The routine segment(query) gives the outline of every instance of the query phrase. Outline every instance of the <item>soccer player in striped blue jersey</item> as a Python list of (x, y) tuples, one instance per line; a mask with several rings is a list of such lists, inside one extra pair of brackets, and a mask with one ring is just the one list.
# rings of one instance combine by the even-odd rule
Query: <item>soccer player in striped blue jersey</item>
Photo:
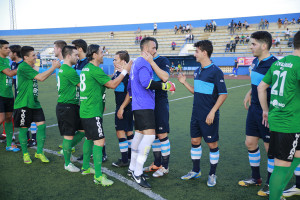
[(182, 74), (179, 74), (178, 79), (194, 96), (193, 111), (190, 126), (191, 141), (192, 145), (191, 152), (191, 156), (193, 164), (193, 169), (185, 175), (180, 178), (183, 180), (195, 179), (201, 177), (200, 162), (202, 151), (201, 142), (203, 137), (210, 150), (210, 169), (207, 184), (210, 188), (216, 185), (216, 170), (219, 159), (219, 149), (218, 145), (219, 135), (218, 131), (219, 129), (219, 107), (223, 104), (227, 97), (227, 91), (224, 79), (224, 75), (221, 69), (211, 62), (210, 58), (213, 51), (213, 47), (211, 41), (207, 40), (203, 40), (193, 44), (196, 49), (194, 56), (196, 57), (196, 61), (200, 63), (201, 67), (197, 68), (194, 73), (194, 86), (191, 86), (186, 80), (186, 76)]
[[(270, 33), (266, 31), (258, 31), (253, 33), (252, 34), (250, 40), (250, 48), (253, 54), (256, 58), (254, 59), (252, 64), (253, 68), (251, 74), (251, 88), (245, 97), (244, 101), (244, 105), (248, 112), (246, 123), (246, 138), (245, 143), (248, 149), (248, 155), (251, 168), (252, 174), (251, 178), (242, 180), (238, 184), (242, 186), (261, 185), (262, 181), (260, 173), (260, 160), (261, 158), (260, 149), (258, 145), (259, 138), (263, 139), (266, 152), (267, 152), (269, 147), (270, 137), (269, 129), (262, 125), (262, 109), (259, 102), (258, 96), (257, 87), (260, 83), (271, 66), (278, 59), (269, 53), (272, 43), (272, 37)], [(273, 170), (274, 166), (274, 158), (268, 155), (268, 176), (265, 185), (256, 193), (260, 196), (267, 196), (269, 193), (269, 179)], [(268, 97), (268, 101), (270, 98), (270, 88), (267, 91)], [(249, 104), (249, 108), (247, 107), (247, 103)]]

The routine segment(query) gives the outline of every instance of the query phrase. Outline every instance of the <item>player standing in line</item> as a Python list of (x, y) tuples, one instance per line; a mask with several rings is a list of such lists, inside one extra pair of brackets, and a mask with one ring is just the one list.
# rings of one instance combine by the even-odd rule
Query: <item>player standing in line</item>
[(194, 44), (196, 51), (194, 55), (196, 57), (196, 61), (200, 63), (202, 66), (195, 70), (194, 75), (194, 86), (191, 86), (186, 80), (186, 76), (182, 74), (179, 74), (178, 79), (194, 96), (193, 110), (190, 127), (192, 148), (191, 149), (191, 156), (193, 164), (193, 169), (185, 175), (180, 178), (183, 180), (188, 180), (194, 178), (201, 178), (200, 162), (202, 151), (201, 142), (203, 137), (210, 149), (210, 170), (207, 183), (208, 186), (212, 187), (216, 185), (216, 170), (219, 159), (219, 149), (218, 145), (219, 135), (219, 109), (226, 99), (227, 97), (227, 91), (224, 79), (224, 75), (220, 68), (213, 64), (210, 59), (211, 55), (213, 52), (213, 47), (211, 41), (207, 40), (203, 40)]
[[(300, 117), (300, 39), (300, 33), (299, 31), (295, 34), (293, 42), (294, 50), (293, 55), (287, 56), (273, 64), (264, 77), (258, 87), (258, 94), (260, 103), (263, 110), (262, 117), (262, 124), (270, 128), (271, 134), (269, 150), (268, 155), (275, 157), (275, 167), (270, 179), (270, 200), (279, 200), (285, 187), (293, 175), (293, 171), (300, 165), (300, 125), (299, 121)], [(268, 90), (271, 85), (271, 97), (270, 102), (267, 96)]]
[[(122, 167), (129, 166), (129, 160), (127, 160), (131, 158), (131, 143), (134, 136), (133, 133), (133, 116), (131, 102), (123, 110), (123, 119), (119, 119), (117, 116), (117, 113), (125, 98), (127, 94), (127, 90), (129, 75), (127, 74), (122, 81), (115, 90), (115, 99), (116, 105), (115, 120), (115, 124), (116, 132), (119, 142), (119, 146), (122, 158), (112, 164), (113, 166), (118, 167)], [(113, 62), (116, 70), (115, 74), (112, 78), (112, 81), (120, 75), (124, 65), (128, 63), (131, 60), (127, 51), (119, 51), (115, 54)]]
[(12, 77), (16, 75), (17, 74), (17, 70), (10, 70), (9, 62), (9, 58), (5, 58), (10, 54), (9, 44), (8, 42), (4, 40), (0, 40), (0, 123), (1, 125), (4, 121), (5, 123), (6, 141), (6, 151), (9, 151), (18, 152), (20, 149), (13, 145), (12, 146), (13, 133), (12, 114), (13, 114), (14, 98), (12, 88)]
[[(143, 166), (146, 160), (152, 144), (155, 139), (155, 115), (154, 111), (155, 105), (155, 94), (154, 90), (167, 90), (174, 89), (174, 84), (170, 82), (165, 83), (157, 82), (153, 80), (153, 70), (148, 62), (142, 57), (138, 57), (135, 61), (131, 69), (130, 77), (129, 82), (129, 95), (132, 96), (132, 108), (134, 116), (135, 122), (135, 134), (132, 143), (132, 154), (129, 168), (128, 173), (139, 185), (147, 189), (151, 188), (150, 184), (148, 183), (143, 175)], [(140, 44), (141, 52), (154, 53), (156, 52), (156, 42), (155, 38), (150, 37), (146, 37), (142, 39)]]
[[(79, 61), (78, 59), (76, 66), (75, 64), (75, 69), (79, 76), (81, 72), (81, 71), (85, 65), (89, 63), (89, 62), (86, 56), (87, 48), (88, 46), (85, 40), (81, 39), (77, 39), (77, 40), (72, 41), (72, 43), (76, 48), (78, 51)], [(102, 160), (104, 163), (107, 159), (107, 157), (105, 149), (105, 145), (103, 146), (102, 155), (103, 155)], [(86, 144), (92, 141), (90, 141), (85, 139), (85, 142), (86, 146), (84, 145), (83, 148), (84, 148), (87, 146), (89, 146), (92, 144)], [(83, 159), (83, 155), (79, 157), (78, 160), (82, 160)]]
[[(19, 45), (12, 45), (8, 48), (10, 48), (10, 52), (9, 56), (13, 62), (11, 65), (11, 69), (13, 70), (18, 68), (19, 64), (23, 62), (23, 60), (21, 54), (21, 46)], [(28, 147), (36, 146), (36, 124), (33, 122), (31, 125), (30, 129), (31, 131), (31, 140), (30, 137), (29, 131), (28, 129), (27, 135), (28, 143)], [(15, 91), (15, 99), (17, 96), (16, 80), (16, 76), (14, 76), (13, 79), (13, 83)]]
[(20, 127), (19, 139), (23, 153), (23, 157), (24, 163), (28, 164), (32, 163), (30, 156), (27, 149), (27, 138), (26, 133), (32, 122), (36, 122), (38, 130), (37, 133), (37, 151), (35, 157), (40, 159), (43, 162), (50, 162), (43, 153), (43, 149), (46, 136), (46, 132), (45, 117), (39, 101), (38, 100), (38, 85), (37, 81), (44, 81), (52, 74), (55, 69), (60, 67), (59, 61), (53, 61), (50, 69), (42, 73), (39, 73), (33, 69), (36, 59), (36, 55), (33, 47), (27, 46), (23, 46), (21, 49), (21, 54), (24, 61), (19, 65), (17, 73), (17, 87), (18, 93), (17, 97), (15, 101), (14, 110), (14, 119), (15, 127)]
[[(152, 148), (155, 160), (149, 167), (145, 167), (144, 170), (145, 172), (156, 171), (153, 173), (153, 177), (160, 177), (169, 172), (169, 168), (170, 146), (170, 142), (168, 136), (169, 131), (170, 133), (169, 124), (169, 107), (168, 96), (167, 91), (159, 90), (155, 90), (155, 107), (154, 111), (155, 115), (155, 122), (156, 128), (155, 132), (156, 134), (156, 138), (152, 145)], [(156, 46), (156, 50), (154, 51), (151, 49), (149, 53), (147, 52), (143, 52), (143, 56), (150, 64), (153, 70), (153, 80), (159, 82), (167, 82), (169, 77), (170, 71), (170, 63), (168, 59), (164, 57), (157, 55), (158, 44), (156, 38), (155, 40)]]
[(73, 165), (70, 160), (72, 148), (81, 141), (84, 136), (84, 131), (78, 131), (83, 129), (81, 125), (79, 113), (79, 88), (78, 88), (80, 81), (79, 77), (75, 70), (71, 67), (76, 64), (78, 59), (78, 53), (77, 49), (73, 46), (64, 46), (62, 50), (62, 55), (64, 61), (62, 66), (60, 67), (57, 79), (58, 97), (56, 109), (56, 112), (59, 130), (61, 135), (64, 136), (62, 147), (63, 147), (63, 153), (65, 161), (64, 167), (67, 171), (74, 172), (78, 172), (81, 170), (74, 165)]
[(80, 116), (83, 127), (85, 131), (86, 139), (92, 141), (93, 143), (85, 143), (84, 145), (90, 144), (90, 146), (85, 148), (83, 156), (83, 174), (90, 169), (89, 164), (91, 153), (93, 152), (94, 165), (95, 169), (94, 181), (96, 184), (100, 184), (104, 186), (108, 186), (113, 184), (113, 181), (107, 179), (106, 175), (102, 174), (101, 170), (102, 160), (102, 149), (104, 145), (105, 140), (102, 123), (103, 113), (104, 110), (103, 99), (102, 99), (105, 92), (106, 87), (109, 88), (115, 89), (120, 83), (127, 74), (130, 69), (132, 62), (130, 62), (126, 65), (122, 71), (120, 76), (113, 80), (111, 80), (109, 76), (107, 76), (99, 66), (103, 61), (103, 52), (99, 45), (92, 44), (88, 46), (87, 51), (87, 57), (89, 62), (82, 70), (80, 77)]
[[(259, 102), (257, 90), (257, 87), (271, 66), (278, 59), (269, 53), (272, 43), (272, 37), (270, 33), (266, 31), (258, 31), (253, 33), (252, 34), (250, 40), (251, 43), (250, 48), (254, 56), (257, 57), (253, 61), (253, 65), (254, 67), (251, 73), (251, 88), (245, 97), (244, 102), (244, 106), (248, 111), (246, 123), (246, 137), (245, 144), (248, 149), (248, 155), (251, 168), (252, 174), (251, 178), (242, 180), (237, 183), (241, 186), (261, 185), (262, 181), (260, 173), (260, 149), (258, 145), (259, 138), (262, 138), (264, 142), (264, 146), (266, 151), (268, 151), (270, 139), (269, 129), (261, 124), (262, 118), (262, 109)], [(260, 196), (267, 196), (269, 192), (269, 179), (273, 170), (274, 166), (274, 158), (268, 155), (268, 177), (264, 186), (256, 193)], [(268, 101), (270, 98), (270, 89), (268, 89)], [(250, 105), (248, 110), (247, 103)]]

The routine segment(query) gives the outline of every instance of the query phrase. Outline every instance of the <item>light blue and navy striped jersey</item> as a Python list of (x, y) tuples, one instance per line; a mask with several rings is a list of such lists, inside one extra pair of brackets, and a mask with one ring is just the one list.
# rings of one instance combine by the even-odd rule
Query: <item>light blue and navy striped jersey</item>
[[(221, 69), (212, 63), (211, 64), (202, 68), (200, 67), (195, 70), (194, 75), (194, 96), (193, 109), (192, 116), (196, 118), (201, 120), (205, 119), (215, 104), (220, 94), (227, 94), (227, 91), (224, 79), (224, 75)], [(214, 116), (219, 117), (219, 109)]]
[(85, 65), (89, 63), (88, 59), (87, 58), (83, 58), (83, 59), (77, 61), (77, 63), (74, 68), (79, 76), (80, 76), (81, 71)]
[[(168, 59), (164, 57), (158, 55), (153, 59), (155, 63), (156, 63), (158, 67), (164, 71), (166, 71), (169, 75), (170, 73), (170, 63)], [(161, 99), (166, 99), (168, 98), (167, 91), (161, 90), (155, 90), (155, 104), (160, 103), (156, 101), (159, 101)], [(153, 70), (153, 80), (158, 82), (162, 82), (162, 81)]]
[[(18, 62), (14, 62), (14, 60), (11, 64), (11, 70), (17, 69), (19, 64), (23, 62), (23, 60), (22, 60)], [(12, 77), (14, 78), (12, 79), (16, 79), (16, 75)]]
[[(264, 59), (259, 62), (258, 58), (255, 58), (252, 63), (252, 67), (253, 67), (251, 74), (251, 84), (252, 92), (251, 105), (255, 105), (261, 108), (260, 103), (258, 97), (257, 87), (260, 83), (271, 66), (274, 62), (278, 60), (277, 58), (272, 55), (270, 55), (270, 56)], [(267, 101), (269, 104), (270, 100), (270, 88), (268, 88), (267, 91)]]
[[(116, 107), (117, 107), (121, 106), (127, 94), (127, 90), (129, 75), (127, 74), (122, 81), (115, 89), (115, 97)], [(117, 71), (112, 78), (112, 80), (113, 80), (118, 77), (121, 73), (122, 72)], [(124, 109), (126, 110), (131, 109), (131, 101), (130, 104)]]

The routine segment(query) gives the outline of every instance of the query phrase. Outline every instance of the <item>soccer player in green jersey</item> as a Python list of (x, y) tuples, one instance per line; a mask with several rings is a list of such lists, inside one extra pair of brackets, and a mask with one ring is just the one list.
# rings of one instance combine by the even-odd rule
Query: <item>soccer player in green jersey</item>
[(13, 93), (12, 88), (12, 77), (17, 74), (17, 70), (10, 70), (10, 67), (8, 58), (6, 58), (9, 54), (10, 53), (9, 44), (8, 42), (4, 40), (0, 40), (0, 124), (2, 124), (5, 120), (6, 143), (7, 141), (6, 150), (7, 151), (11, 151), (16, 152), (20, 150), (20, 149), (13, 145), (12, 144), (13, 133), (12, 116), (14, 101)]
[(60, 67), (59, 61), (53, 61), (50, 69), (42, 73), (39, 73), (33, 68), (36, 61), (36, 54), (33, 47), (27, 46), (23, 46), (21, 49), (21, 54), (24, 61), (18, 66), (17, 77), (17, 91), (18, 95), (15, 101), (14, 110), (14, 119), (15, 127), (20, 127), (19, 139), (23, 153), (23, 157), (24, 163), (28, 164), (32, 163), (30, 156), (27, 149), (27, 137), (26, 133), (32, 122), (36, 122), (38, 130), (37, 133), (37, 151), (35, 157), (39, 159), (43, 162), (49, 162), (43, 152), (43, 148), (46, 136), (45, 131), (46, 131), (45, 118), (42, 108), (38, 99), (38, 85), (37, 81), (44, 81), (52, 74), (55, 69)]
[[(293, 175), (293, 172), (300, 163), (300, 125), (299, 121), (300, 117), (300, 33), (299, 31), (295, 34), (293, 43), (294, 49), (293, 55), (289, 55), (274, 63), (272, 65), (258, 87), (259, 100), (263, 111), (263, 116), (262, 124), (269, 127), (271, 133), (270, 144), (268, 154), (275, 157), (275, 167), (270, 179), (270, 200), (279, 200), (285, 187)], [(270, 107), (268, 107), (266, 90), (272, 85), (271, 92)]]
[[(94, 165), (95, 169), (94, 182), (103, 186), (109, 186), (113, 184), (113, 181), (107, 179), (106, 175), (102, 174), (101, 168), (102, 162), (102, 149), (104, 145), (105, 140), (102, 123), (102, 119), (103, 115), (104, 107), (102, 98), (105, 93), (106, 87), (114, 89), (117, 87), (127, 74), (131, 67), (132, 61), (125, 65), (121, 73), (117, 78), (113, 80), (108, 76), (104, 72), (99, 66), (103, 61), (103, 54), (102, 50), (99, 45), (92, 44), (88, 46), (87, 53), (87, 57), (89, 62), (82, 70), (80, 77), (80, 116), (81, 120), (85, 133), (87, 139), (84, 144), (83, 157), (83, 173), (87, 170), (89, 170), (89, 164), (91, 153), (93, 152)], [(92, 142), (86, 142), (88, 141), (94, 141)]]
[(79, 111), (79, 88), (76, 86), (79, 86), (79, 76), (76, 72), (71, 66), (76, 64), (78, 59), (78, 52), (75, 46), (65, 46), (62, 50), (63, 61), (64, 60), (63, 64), (60, 68), (58, 74), (57, 82), (58, 94), (58, 103), (56, 107), (56, 112), (59, 130), (61, 135), (64, 136), (63, 144), (62, 145), (63, 149), (63, 153), (65, 161), (65, 165), (64, 167), (67, 171), (74, 172), (78, 172), (81, 170), (74, 165), (70, 161), (72, 147), (73, 147), (81, 141), (84, 136), (84, 132), (79, 130), (83, 129), (80, 122)]

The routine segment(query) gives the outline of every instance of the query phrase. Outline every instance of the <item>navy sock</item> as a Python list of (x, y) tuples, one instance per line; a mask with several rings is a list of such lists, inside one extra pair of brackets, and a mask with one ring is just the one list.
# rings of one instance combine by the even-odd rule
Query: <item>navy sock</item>
[(102, 151), (102, 155), (105, 156), (106, 156), (106, 149), (104, 144)]
[(219, 159), (219, 148), (217, 147), (213, 149), (210, 149), (210, 170), (209, 175), (216, 174), (216, 170)]
[(134, 134), (133, 134), (129, 136), (127, 136), (128, 146), (128, 159), (131, 159), (131, 143), (134, 137)]
[[(123, 153), (121, 148), (120, 151), (121, 149), (122, 161), (123, 163), (127, 163), (128, 161), (128, 151), (124, 150)], [(119, 141), (119, 143), (126, 142), (127, 142), (126, 138), (120, 138)]]
[[(193, 165), (193, 169), (191, 170), (198, 173), (200, 170), (200, 159), (202, 155), (202, 151), (201, 144), (199, 145), (192, 145), (191, 154)], [(201, 151), (197, 151), (200, 149), (201, 147)]]
[[(252, 171), (252, 178), (256, 179), (260, 179), (261, 178), (260, 171), (259, 162), (257, 166), (256, 161), (258, 160), (250, 160), (250, 163)], [(248, 159), (256, 157), (259, 158), (258, 162), (259, 160), (260, 162), (260, 152), (258, 147), (256, 150), (250, 151), (248, 149), (248, 154), (252, 154), (252, 157), (248, 157), (250, 158)]]

